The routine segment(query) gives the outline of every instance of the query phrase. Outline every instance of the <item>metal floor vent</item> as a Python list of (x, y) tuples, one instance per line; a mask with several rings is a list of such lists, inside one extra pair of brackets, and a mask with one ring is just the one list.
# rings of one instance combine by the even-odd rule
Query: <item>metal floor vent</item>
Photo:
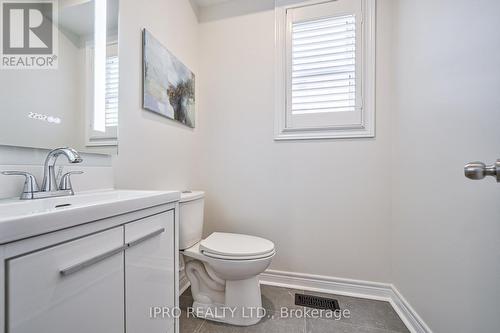
[(316, 296), (300, 294), (295, 294), (295, 305), (303, 306), (317, 309), (321, 309), (335, 311), (340, 309), (338, 301), (335, 299)]

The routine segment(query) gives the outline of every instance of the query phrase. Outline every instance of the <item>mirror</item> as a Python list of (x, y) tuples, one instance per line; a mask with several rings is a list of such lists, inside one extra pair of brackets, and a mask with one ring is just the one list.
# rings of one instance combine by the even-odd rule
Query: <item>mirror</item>
[[(11, 23), (10, 40), (4, 42), (11, 46), (14, 54), (6, 60), (7, 55), (4, 46), (2, 56), (2, 67), (0, 71), (0, 145), (6, 145), (39, 148), (52, 148), (62, 146), (69, 146), (83, 152), (106, 153), (116, 153), (118, 144), (118, 88), (119, 84), (118, 29), (119, 0), (53, 0), (53, 7), (38, 10), (30, 8), (24, 16), (29, 18), (29, 26), (23, 28), (23, 20), (18, 34), (26, 33), (24, 40), (15, 41), (16, 10), (22, 12), (25, 8), (9, 9)], [(47, 46), (46, 37), (47, 25), (43, 22), (50, 21), (48, 27), (52, 26), (53, 45), (52, 54), (45, 52)], [(29, 54), (21, 55), (27, 48), (39, 47)], [(57, 64), (51, 68), (52, 60)]]

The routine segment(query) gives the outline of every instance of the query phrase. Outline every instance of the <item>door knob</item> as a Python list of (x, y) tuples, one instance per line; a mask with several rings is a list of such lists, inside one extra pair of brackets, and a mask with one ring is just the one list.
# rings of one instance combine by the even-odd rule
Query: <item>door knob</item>
[(464, 171), (467, 178), (475, 180), (479, 180), (484, 178), (487, 176), (492, 176), (496, 178), (497, 182), (500, 182), (500, 159), (493, 164), (489, 166), (481, 162), (472, 162), (465, 165)]

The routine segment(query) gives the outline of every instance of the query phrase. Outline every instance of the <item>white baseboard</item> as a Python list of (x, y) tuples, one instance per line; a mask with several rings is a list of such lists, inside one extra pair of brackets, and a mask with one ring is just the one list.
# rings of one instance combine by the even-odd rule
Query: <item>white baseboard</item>
[(347, 296), (386, 301), (390, 303), (401, 319), (412, 333), (433, 333), (430, 329), (416, 312), (403, 297), (393, 284), (389, 284), (358, 280), (337, 278), (324, 276), (289, 272), (272, 270), (268, 270), (260, 275), (260, 281), (262, 284), (320, 292), (328, 293)]
[(188, 280), (184, 270), (181, 270), (179, 274), (179, 284), (180, 288), (179, 295), (181, 295), (189, 288), (190, 284), (189, 280)]
[(422, 333), (432, 333), (431, 329), (427, 325), (414, 309), (411, 306), (394, 285), (391, 285), (394, 294), (390, 302), (393, 307), (400, 317), (406, 319), (402, 319), (407, 326), (408, 327), (412, 327), (414, 330), (411, 332)]

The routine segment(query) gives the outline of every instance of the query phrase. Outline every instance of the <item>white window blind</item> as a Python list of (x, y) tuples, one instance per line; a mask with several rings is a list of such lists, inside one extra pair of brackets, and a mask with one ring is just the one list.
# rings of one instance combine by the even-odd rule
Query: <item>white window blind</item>
[(291, 79), (291, 111), (293, 115), (320, 113), (354, 111), (358, 108), (356, 96), (356, 19), (354, 15), (341, 16), (310, 20), (292, 23), (291, 34), (291, 56), (292, 60)]
[(276, 83), (277, 91), (275, 125), (275, 139), (280, 140), (365, 137), (372, 137), (374, 133), (375, 23), (375, 0), (277, 0), (275, 9), (277, 35), (276, 60)]
[(118, 101), (119, 73), (119, 59), (117, 55), (114, 56), (108, 56), (106, 59), (106, 81), (105, 104), (105, 119), (106, 127), (118, 127)]
[(104, 77), (105, 81), (104, 92), (104, 120), (105, 132), (94, 130), (95, 113), (94, 106), (94, 96), (93, 92), (95, 64), (94, 63), (94, 46), (92, 42), (88, 42), (86, 46), (87, 88), (87, 104), (86, 129), (86, 146), (113, 146), (117, 145), (119, 104), (119, 60), (118, 45), (115, 43), (108, 43), (106, 51), (105, 73)]

